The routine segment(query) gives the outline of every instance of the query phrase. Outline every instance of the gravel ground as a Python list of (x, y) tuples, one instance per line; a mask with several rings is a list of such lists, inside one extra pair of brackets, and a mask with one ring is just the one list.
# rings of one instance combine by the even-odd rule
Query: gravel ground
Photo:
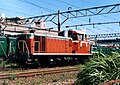
[(45, 74), (37, 76), (30, 77), (24, 78), (20, 78), (13, 80), (9, 80), (11, 79), (8, 80), (6, 80), (2, 79), (4, 80), (0, 80), (0, 85), (2, 85), (4, 82), (5, 81), (6, 84), (4, 84), (5, 85), (71, 85), (71, 83), (74, 83), (76, 79), (76, 76), (78, 72), (64, 72), (66, 73), (62, 73), (50, 74), (45, 75), (47, 74)]

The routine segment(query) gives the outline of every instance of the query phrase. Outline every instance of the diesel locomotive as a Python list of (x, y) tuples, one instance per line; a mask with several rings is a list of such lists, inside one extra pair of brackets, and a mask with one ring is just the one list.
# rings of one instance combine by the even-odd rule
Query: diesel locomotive
[(81, 31), (69, 30), (66, 30), (59, 32), (58, 36), (46, 34), (34, 33), (35, 32), (25, 33), (19, 34), (12, 37), (6, 36), (8, 37), (2, 36), (0, 38), (0, 56), (4, 58), (4, 59), (8, 59), (11, 62), (17, 63), (21, 65), (31, 64), (44, 65), (56, 65), (71, 64), (78, 64), (76, 63), (81, 62), (82, 59), (87, 58), (91, 55), (90, 50), (90, 44), (88, 40), (87, 41), (87, 36), (85, 32)]

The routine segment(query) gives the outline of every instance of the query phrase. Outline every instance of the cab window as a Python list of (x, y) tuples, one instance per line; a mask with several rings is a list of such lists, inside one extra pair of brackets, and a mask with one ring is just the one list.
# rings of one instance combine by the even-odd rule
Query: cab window
[(78, 34), (78, 40), (84, 40), (84, 37), (83, 36), (85, 35), (81, 34)]
[(81, 40), (86, 40), (87, 39), (87, 35), (85, 34), (78, 34), (78, 39)]
[(73, 40), (78, 40), (76, 33), (73, 33), (71, 37)]
[(69, 32), (68, 33), (68, 37), (70, 37), (74, 40), (78, 40), (77, 33), (72, 33), (71, 31)]

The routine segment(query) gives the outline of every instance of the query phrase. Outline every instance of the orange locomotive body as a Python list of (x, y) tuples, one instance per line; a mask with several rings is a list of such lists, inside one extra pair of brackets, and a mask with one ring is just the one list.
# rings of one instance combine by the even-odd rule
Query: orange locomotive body
[(80, 58), (84, 57), (88, 56), (87, 57), (91, 55), (90, 52), (90, 44), (87, 40), (87, 37), (85, 33), (73, 31), (71, 30), (67, 30), (69, 31), (63, 31), (59, 33), (59, 36), (43, 34), (36, 34), (32, 33), (24, 34), (19, 35), (18, 44), (19, 53), (22, 54), (26, 55), (23, 60), (27, 61), (28, 62), (30, 61), (34, 63), (37, 59), (37, 63), (47, 65), (51, 63), (58, 64), (56, 63), (62, 64), (68, 61), (70, 62), (71, 61), (75, 63), (75, 62), (77, 63)]
[[(24, 42), (27, 44), (23, 44), (27, 46), (24, 47), (24, 50), (23, 47), (24, 46), (22, 45), (18, 47), (21, 47), (23, 50), (22, 50), (22, 52), (26, 52), (30, 54), (35, 54), (36, 52), (36, 56), (38, 53), (38, 56), (41, 52), (43, 54), (44, 52), (44, 54), (48, 53), (52, 54), (50, 53), (72, 53), (72, 44), (71, 40), (72, 42), (71, 38), (67, 38), (59, 36), (53, 36), (35, 34), (34, 35), (32, 34), (24, 34), (24, 37), (27, 36), (29, 37), (27, 38), (19, 38), (19, 43), (24, 43)], [(23, 34), (22, 35), (23, 37)]]

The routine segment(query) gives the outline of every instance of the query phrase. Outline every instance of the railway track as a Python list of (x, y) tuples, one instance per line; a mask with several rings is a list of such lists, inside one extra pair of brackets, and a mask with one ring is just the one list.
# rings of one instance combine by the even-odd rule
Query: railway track
[(76, 67), (71, 67), (73, 68), (66, 68), (58, 69), (54, 69), (48, 70), (50, 69), (46, 70), (37, 71), (23, 72), (10, 73), (6, 74), (0, 74), (0, 79), (9, 79), (13, 76), (17, 77), (15, 78), (25, 77), (29, 77), (33, 76), (42, 75), (53, 74), (58, 73), (69, 72), (78, 71), (80, 70)]

